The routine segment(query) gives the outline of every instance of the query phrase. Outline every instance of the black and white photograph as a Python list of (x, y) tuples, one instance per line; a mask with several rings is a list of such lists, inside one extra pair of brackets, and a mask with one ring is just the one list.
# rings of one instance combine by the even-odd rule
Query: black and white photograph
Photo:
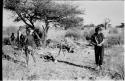
[(61, 80), (65, 80), (69, 81), (70, 80), (77, 81), (82, 80), (91, 81), (95, 81), (110, 80), (115, 81), (119, 80), (123, 81), (125, 76), (124, 71), (125, 71), (124, 64), (124, 47), (125, 49), (124, 40), (124, 23), (125, 25), (124, 16), (124, 0), (3, 0), (2, 17), (2, 73), (2, 77), (3, 81), (38, 81), (36, 80), (42, 81)]

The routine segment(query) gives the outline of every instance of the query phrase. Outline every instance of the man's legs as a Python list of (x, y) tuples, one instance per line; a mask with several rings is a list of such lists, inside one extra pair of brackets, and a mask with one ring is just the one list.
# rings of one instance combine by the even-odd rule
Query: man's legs
[(103, 62), (104, 54), (104, 47), (102, 46), (100, 47), (99, 56), (100, 56), (99, 61), (99, 65), (101, 66)]
[(25, 50), (26, 60), (28, 66), (29, 57), (28, 53), (29, 55), (28, 51), (28, 47), (26, 45), (24, 49)]
[(35, 51), (34, 49), (36, 49), (31, 46), (28, 46), (28, 50), (29, 50), (34, 61), (35, 62), (36, 62), (35, 55), (34, 57)]
[(36, 60), (34, 54), (35, 53), (33, 49), (31, 52), (31, 55), (35, 63), (36, 63)]
[(99, 63), (99, 50), (97, 46), (96, 45), (94, 51), (95, 49), (95, 62), (98, 67)]

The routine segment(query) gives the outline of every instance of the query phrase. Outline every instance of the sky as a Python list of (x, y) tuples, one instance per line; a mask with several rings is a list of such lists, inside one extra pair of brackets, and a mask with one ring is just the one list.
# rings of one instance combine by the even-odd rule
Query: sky
[[(124, 5), (123, 1), (71, 1), (67, 2), (68, 3), (74, 4), (78, 5), (80, 9), (85, 9), (85, 15), (81, 15), (84, 19), (84, 24), (90, 24), (92, 23), (96, 25), (99, 24), (104, 23), (104, 19), (107, 18), (109, 18), (111, 21), (111, 23), (113, 26), (118, 25), (122, 22), (124, 22)], [(19, 23), (14, 23), (13, 20), (12, 16), (14, 15), (9, 11), (4, 9), (3, 9), (3, 27), (6, 27), (11, 25), (12, 26), (17, 26), (24, 25), (24, 23), (23, 22)], [(66, 4), (66, 0), (65, 2)], [(60, 2), (61, 4), (61, 1)]]
[(124, 5), (123, 1), (75, 1), (74, 3), (81, 6), (79, 7), (83, 9), (85, 8), (86, 12), (85, 10), (85, 15), (83, 16), (85, 24), (90, 23), (98, 24), (103, 23), (105, 18), (109, 18), (111, 20), (111, 24), (114, 25), (118, 25), (122, 22), (124, 22)]

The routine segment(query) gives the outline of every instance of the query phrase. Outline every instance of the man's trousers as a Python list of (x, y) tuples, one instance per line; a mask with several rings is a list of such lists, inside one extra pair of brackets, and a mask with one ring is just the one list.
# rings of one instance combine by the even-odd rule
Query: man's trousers
[(94, 46), (95, 54), (95, 59), (96, 65), (100, 65), (98, 66), (102, 65), (104, 56), (104, 46)]

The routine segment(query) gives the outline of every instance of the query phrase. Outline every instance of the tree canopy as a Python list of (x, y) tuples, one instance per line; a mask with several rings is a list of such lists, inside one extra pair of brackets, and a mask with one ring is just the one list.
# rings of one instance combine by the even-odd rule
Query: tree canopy
[(50, 22), (57, 22), (64, 27), (69, 27), (81, 25), (81, 23), (83, 20), (83, 18), (77, 17), (75, 16), (81, 14), (85, 13), (83, 12), (85, 11), (82, 11), (78, 9), (77, 10), (78, 6), (76, 6), (68, 4), (59, 4), (58, 2), (58, 4), (51, 0), (5, 0), (4, 3), (4, 8), (5, 8), (14, 12), (18, 15), (15, 19), (14, 21), (17, 22), (22, 21), (27, 25), (33, 28), (34, 28), (34, 24), (37, 20), (45, 22), (46, 24)]
[(72, 27), (76, 27), (82, 25), (83, 21), (83, 18), (79, 17), (78, 16), (78, 15), (83, 14), (84, 14), (84, 10), (81, 10), (77, 8), (79, 7), (74, 5), (68, 4), (64, 4), (56, 3), (55, 1), (51, 0), (4, 0), (4, 8), (13, 12), (17, 14), (16, 19), (15, 17), (14, 22), (16, 22), (23, 21), (27, 26), (28, 27), (29, 27), (33, 29), (35, 29), (35, 25), (33, 24), (37, 21), (40, 21), (45, 23), (45, 26), (42, 26), (44, 30), (44, 34), (45, 36), (43, 37), (46, 37), (46, 33), (48, 32), (49, 27), (49, 23), (56, 22), (61, 26), (59, 27), (65, 27), (65, 29)]

